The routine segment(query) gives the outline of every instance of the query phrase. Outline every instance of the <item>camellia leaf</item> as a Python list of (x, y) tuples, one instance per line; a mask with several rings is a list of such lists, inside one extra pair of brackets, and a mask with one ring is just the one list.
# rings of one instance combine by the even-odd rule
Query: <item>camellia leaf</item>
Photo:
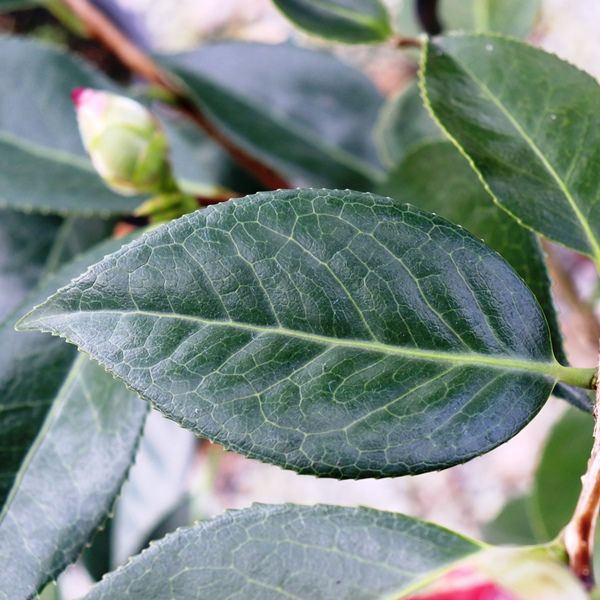
[(357, 189), (369, 188), (379, 175), (376, 150), (370, 138), (383, 100), (372, 84), (364, 75), (325, 52), (303, 49), (288, 44), (274, 45), (236, 42), (214, 44), (186, 54), (159, 57), (160, 62), (185, 85), (192, 100), (221, 131), (236, 143), (294, 180), (295, 184), (342, 186)]
[(593, 442), (593, 418), (589, 415), (570, 409), (553, 428), (546, 442), (535, 476), (532, 496), (530, 504), (533, 528), (540, 540), (549, 540), (556, 536), (566, 524), (574, 511), (581, 488), (581, 477), (585, 473)]
[(495, 32), (518, 37), (525, 37), (531, 30), (540, 8), (540, 0), (441, 0), (439, 8), (442, 22), (445, 30), (451, 29), (466, 31), (473, 30), (479, 32)]
[(523, 223), (547, 237), (591, 257), (600, 265), (600, 207), (596, 183), (597, 167), (600, 163), (600, 117), (595, 109), (600, 102), (600, 86), (592, 77), (552, 55), (514, 40), (491, 35), (459, 35), (428, 40), (423, 56), (421, 75), (424, 92), (434, 114), (448, 134), (468, 158), (498, 202)]
[(492, 521), (486, 524), (483, 529), (486, 541), (492, 544), (521, 545), (532, 545), (540, 541), (532, 529), (530, 513), (530, 498), (527, 496), (518, 496), (508, 501)]
[(12, 600), (30, 598), (78, 556), (83, 546), (109, 510), (130, 465), (146, 411), (146, 405), (100, 367), (81, 355), (71, 367), (62, 387), (58, 392), (40, 434), (21, 467), (18, 484), (0, 512), (0, 557), (3, 567), (0, 573), (0, 597)]
[(218, 600), (234, 596), (246, 598), (382, 598), (394, 592), (399, 598), (432, 576), (450, 568), (456, 562), (482, 550), (478, 543), (437, 526), (401, 515), (364, 508), (347, 508), (328, 506), (305, 507), (288, 505), (276, 506), (256, 505), (243, 511), (231, 512), (210, 521), (173, 533), (154, 545), (94, 587), (85, 600), (100, 600), (126, 597), (135, 600), (153, 597), (175, 597), (180, 600), (203, 597)]
[[(563, 348), (560, 330), (553, 302), (550, 283), (539, 243), (534, 234), (522, 227), (504, 211), (496, 206), (465, 159), (448, 141), (434, 141), (417, 145), (390, 173), (387, 179), (379, 188), (379, 192), (411, 203), (425, 210), (437, 213), (453, 222), (463, 226), (503, 256), (523, 279), (534, 293), (543, 310), (550, 328), (554, 353), (561, 363), (568, 364)], [(561, 396), (587, 412), (592, 408), (584, 389), (567, 389), (560, 383), (556, 391)]]
[[(5, 316), (0, 325), (0, 437), (8, 442), (0, 447), (0, 508), (12, 486), (22, 460), (39, 431), (56, 390), (60, 385), (73, 359), (74, 352), (46, 336), (34, 335), (22, 336), (13, 330), (18, 316), (41, 301), (59, 284), (65, 284), (87, 265), (85, 259), (73, 262), (73, 270), (66, 272), (67, 278), (50, 279), (48, 286), (32, 292), (39, 278), (53, 273), (59, 265), (77, 255), (105, 235), (108, 222), (67, 219), (61, 222), (58, 218), (3, 211), (6, 218), (2, 223), (15, 228), (9, 231), (0, 226), (2, 249), (11, 253), (5, 262), (1, 253), (0, 276), (4, 285), (1, 289), (0, 300), (3, 306), (12, 307), (13, 301), (25, 303)], [(19, 271), (9, 267), (10, 257), (20, 266)], [(104, 249), (117, 249), (120, 244), (114, 243)], [(105, 255), (92, 255), (90, 263)], [(30, 298), (22, 299), (29, 292)], [(23, 262), (27, 256), (27, 267)]]
[(274, 4), (292, 21), (298, 26), (308, 32), (326, 38), (348, 43), (358, 43), (381, 42), (390, 37), (393, 33), (388, 12), (381, 0), (274, 0)]
[(57, 217), (36, 215), (27, 215), (13, 210), (0, 210), (0, 320), (4, 319), (12, 309), (17, 306), (37, 283), (45, 269), (49, 254), (52, 250), (57, 235), (61, 227), (62, 219)]
[[(77, 353), (60, 341), (40, 334), (24, 334), (14, 331), (15, 316), (10, 316), (0, 327), (0, 438), (4, 441), (0, 450), (0, 560), (3, 566), (0, 576), (0, 597), (12, 600), (31, 597), (75, 559), (94, 530), (98, 527), (112, 503), (132, 459), (146, 412), (145, 404), (100, 368), (84, 358), (77, 359)], [(49, 290), (65, 284), (89, 264), (119, 247), (120, 242), (112, 240), (81, 256), (50, 278), (24, 302), (21, 312), (47, 296)]]
[(76, 344), (166, 414), (197, 433), (238, 452), (305, 473), (342, 478), (393, 476), (444, 468), (483, 453), (512, 437), (537, 413), (558, 380), (590, 387), (595, 370), (563, 367), (553, 358), (548, 327), (534, 296), (502, 258), (464, 230), (440, 218), (388, 198), (348, 191), (291, 190), (260, 194), (224, 203), (182, 218), (153, 231), (100, 262), (21, 320), (21, 328), (51, 331)]
[(442, 132), (425, 109), (416, 84), (411, 84), (399, 95), (387, 102), (380, 115), (376, 129), (376, 136), (382, 158), (388, 166), (393, 167), (397, 165), (414, 146), (428, 142), (441, 140), (445, 138)]
[(26, 211), (86, 216), (96, 215), (101, 216), (129, 213), (140, 203), (140, 199), (124, 198), (109, 190), (97, 175), (82, 148), (76, 123), (75, 112), (70, 99), (70, 91), (77, 87), (97, 87), (114, 90), (114, 85), (106, 78), (75, 58), (54, 47), (28, 40), (0, 37), (0, 88), (3, 92), (0, 113), (0, 206)]

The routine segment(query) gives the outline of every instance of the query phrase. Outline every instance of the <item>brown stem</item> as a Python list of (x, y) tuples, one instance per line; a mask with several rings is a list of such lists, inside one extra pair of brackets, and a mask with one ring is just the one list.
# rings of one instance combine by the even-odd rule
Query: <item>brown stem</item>
[(275, 171), (235, 144), (217, 129), (196, 106), (190, 103), (181, 87), (168, 76), (154, 61), (134, 44), (99, 10), (87, 0), (61, 0), (71, 11), (84, 22), (90, 34), (101, 42), (131, 70), (150, 82), (164, 88), (176, 97), (179, 108), (229, 153), (231, 157), (251, 173), (269, 189), (289, 188), (289, 183)]
[(564, 542), (572, 571), (581, 580), (588, 590), (593, 588), (594, 584), (593, 561), (593, 548), (597, 517), (600, 506), (600, 420), (598, 416), (598, 409), (600, 405), (600, 387), (597, 383), (600, 377), (600, 365), (596, 379), (596, 401), (594, 411), (595, 422), (594, 431), (594, 442), (586, 473), (582, 478), (582, 489), (573, 515), (564, 531)]
[(421, 49), (423, 44), (418, 38), (410, 37), (399, 36), (395, 36), (391, 41), (392, 45), (397, 48), (412, 48)]

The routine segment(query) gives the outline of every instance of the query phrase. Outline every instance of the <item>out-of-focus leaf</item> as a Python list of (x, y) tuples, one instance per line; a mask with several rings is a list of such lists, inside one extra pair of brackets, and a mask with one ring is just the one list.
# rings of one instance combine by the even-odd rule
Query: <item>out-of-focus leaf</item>
[(556, 536), (567, 523), (575, 507), (581, 488), (581, 477), (585, 472), (593, 441), (593, 419), (590, 415), (570, 409), (553, 428), (545, 446), (535, 477), (531, 503), (531, 514), (534, 531), (541, 540), (549, 540)]
[(485, 32), (495, 32), (518, 37), (525, 37), (531, 30), (540, 9), (541, 0), (441, 0), (439, 8), (442, 22), (445, 30), (455, 30)]
[(187, 54), (160, 57), (160, 62), (185, 84), (192, 100), (217, 127), (236, 143), (294, 180), (295, 184), (338, 186), (359, 189), (369, 188), (379, 175), (376, 150), (371, 137), (382, 99), (372, 83), (362, 74), (331, 55), (324, 52), (299, 48), (289, 44), (274, 45), (232, 42), (209, 45)]
[(197, 195), (218, 194), (231, 189), (238, 193), (250, 193), (258, 190), (262, 187), (251, 175), (237, 164), (217, 143), (212, 140), (195, 124), (189, 119), (155, 104), (152, 108), (166, 131), (169, 142), (171, 161), (175, 177), (182, 188), (195, 191)]
[(441, 574), (460, 560), (479, 551), (481, 547), (478, 543), (442, 528), (401, 515), (363, 508), (282, 506), (258, 506), (239, 512), (228, 513), (211, 521), (171, 534), (136, 557), (123, 568), (109, 575), (88, 594), (86, 600), (111, 600), (124, 597), (134, 600), (175, 597), (179, 600), (206, 598), (217, 600), (233, 597), (262, 599), (293, 598), (379, 599), (385, 597), (401, 597), (433, 574)]
[(15, 315), (39, 302), (56, 286), (64, 285), (89, 264), (120, 246), (121, 242), (112, 240), (79, 257), (48, 279), (24, 301), (23, 305), (0, 326), (0, 437), (3, 441), (0, 457), (0, 561), (3, 566), (0, 576), (0, 597), (12, 600), (31, 597), (50, 579), (76, 558), (84, 544), (108, 511), (130, 463), (145, 414), (145, 406), (101, 369), (83, 358), (76, 360), (77, 353), (55, 338), (14, 332)]
[(502, 545), (532, 545), (539, 541), (532, 528), (529, 510), (530, 499), (526, 496), (519, 496), (508, 501), (502, 509), (491, 522), (487, 523), (484, 528), (484, 536), (486, 541), (491, 544)]
[(46, 269), (46, 265), (62, 223), (61, 218), (36, 215), (29, 215), (10, 210), (0, 210), (0, 321), (6, 317), (11, 310), (17, 306), (37, 283)]
[(77, 87), (94, 87), (115, 90), (114, 86), (109, 80), (80, 61), (55, 47), (24, 39), (0, 37), (0, 88), (2, 92), (0, 105), (0, 206), (26, 211), (86, 216), (106, 216), (129, 213), (140, 203), (140, 199), (125, 198), (108, 190), (92, 167), (83, 150), (70, 97), (71, 90)]
[(600, 103), (600, 87), (595, 79), (553, 55), (511, 39), (492, 35), (457, 35), (429, 40), (423, 54), (422, 81), (427, 99), (437, 119), (469, 159), (496, 200), (508, 211), (530, 228), (551, 239), (592, 257), (600, 265), (600, 189), (597, 185), (597, 175), (600, 162), (600, 113), (595, 109)]
[(292, 21), (298, 26), (310, 33), (326, 38), (348, 43), (366, 43), (381, 42), (390, 37), (393, 33), (388, 12), (385, 6), (381, 0), (274, 0), (274, 4)]
[(130, 556), (139, 552), (153, 532), (179, 504), (187, 489), (191, 465), (194, 455), (196, 444), (195, 436), (175, 423), (166, 419), (158, 413), (153, 411), (148, 418), (134, 464), (116, 506), (112, 530), (112, 568), (125, 562)]
[(417, 84), (411, 84), (399, 95), (389, 100), (382, 110), (376, 128), (376, 137), (382, 158), (388, 166), (393, 167), (399, 164), (409, 151), (418, 145), (433, 141), (443, 140), (444, 136), (441, 130), (435, 123), (425, 109)]
[(486, 452), (516, 434), (541, 408), (557, 380), (589, 387), (595, 370), (563, 367), (553, 358), (547, 322), (531, 291), (500, 256), (464, 230), (436, 216), (388, 198), (350, 191), (288, 190), (245, 197), (199, 211), (158, 228), (100, 262), (22, 319), (20, 326), (51, 331), (75, 343), (176, 422), (241, 453), (305, 473), (342, 478), (402, 475), (443, 468)]

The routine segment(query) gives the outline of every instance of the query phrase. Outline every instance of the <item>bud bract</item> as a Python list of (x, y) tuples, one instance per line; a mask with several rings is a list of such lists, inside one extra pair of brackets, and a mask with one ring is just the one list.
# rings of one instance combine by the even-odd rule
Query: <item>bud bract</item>
[(159, 123), (143, 105), (128, 98), (105, 92), (87, 88), (78, 88), (72, 92), (72, 98), (77, 110), (78, 124), (85, 148), (89, 154), (95, 168), (110, 188), (122, 194), (155, 193), (177, 190), (172, 174), (168, 158), (169, 152), (167, 139)]

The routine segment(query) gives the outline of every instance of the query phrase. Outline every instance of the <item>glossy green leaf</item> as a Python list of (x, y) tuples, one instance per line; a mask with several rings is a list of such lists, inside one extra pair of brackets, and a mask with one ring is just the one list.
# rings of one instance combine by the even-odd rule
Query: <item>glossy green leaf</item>
[(364, 508), (347, 508), (328, 506), (303, 507), (290, 505), (276, 506), (257, 505), (240, 512), (230, 512), (211, 521), (178, 531), (153, 545), (121, 569), (108, 576), (89, 593), (85, 600), (168, 598), (183, 600), (199, 598), (223, 599), (232, 597), (261, 599), (294, 598), (379, 599), (385, 597), (402, 597), (434, 575), (438, 576), (458, 561), (481, 550), (479, 544), (440, 527), (401, 515)]
[(93, 215), (106, 216), (130, 212), (140, 203), (140, 199), (124, 198), (108, 190), (93, 169), (82, 148), (69, 92), (79, 86), (115, 89), (110, 81), (77, 59), (54, 47), (23, 39), (0, 37), (0, 87), (2, 91), (0, 109), (0, 206), (27, 211), (88, 216)]
[(538, 412), (558, 379), (589, 386), (594, 370), (562, 367), (553, 359), (547, 323), (533, 295), (501, 257), (465, 231), (440, 218), (388, 198), (348, 191), (289, 190), (246, 197), (211, 207), (167, 224), (109, 256), (24, 318), (21, 328), (49, 330), (76, 344), (166, 414), (196, 432), (238, 452), (305, 473), (342, 478), (393, 476), (443, 468), (481, 454), (513, 436)]
[[(522, 227), (504, 211), (496, 206), (467, 162), (448, 141), (424, 142), (414, 147), (388, 176), (387, 180), (379, 187), (379, 192), (416, 205), (424, 209), (438, 214), (464, 227), (502, 255), (512, 266), (534, 293), (543, 310), (550, 328), (554, 353), (562, 364), (568, 364), (563, 348), (562, 339), (552, 297), (550, 281), (547, 274), (542, 252), (536, 236)], [(591, 398), (585, 390), (558, 384), (553, 393), (587, 412), (591, 410)], [(405, 114), (401, 122), (411, 115)]]
[(436, 117), (454, 141), (468, 157), (497, 201), (523, 223), (549, 238), (590, 256), (600, 263), (600, 206), (596, 181), (600, 158), (600, 117), (595, 108), (600, 102), (600, 86), (593, 78), (553, 55), (507, 38), (487, 35), (460, 35), (430, 40), (423, 54), (422, 83), (427, 99)]
[(348, 43), (358, 43), (381, 42), (390, 37), (393, 33), (388, 12), (385, 6), (381, 0), (274, 0), (274, 4), (292, 21), (298, 26), (310, 33), (326, 38)]
[(275, 45), (243, 43), (220, 43), (203, 47), (197, 51), (172, 57), (161, 57), (160, 62), (185, 84), (192, 100), (223, 133), (240, 146), (292, 179), (296, 185), (323, 185), (367, 189), (378, 175), (376, 151), (370, 136), (383, 99), (365, 76), (328, 53), (300, 48), (287, 44)]
[(435, 123), (425, 109), (417, 84), (411, 84), (399, 95), (389, 100), (381, 112), (376, 129), (377, 140), (382, 158), (387, 165), (391, 167), (396, 166), (414, 146), (425, 143), (445, 139), (442, 131)]
[(570, 409), (554, 427), (545, 445), (539, 465), (536, 472), (531, 502), (531, 513), (535, 532), (542, 541), (554, 538), (563, 529), (573, 512), (581, 489), (581, 477), (585, 473), (593, 442), (593, 418), (589, 415)]
[(425, 210), (436, 213), (465, 228), (503, 256), (523, 279), (534, 293), (543, 309), (551, 330), (554, 353), (562, 361), (566, 361), (559, 327), (553, 303), (550, 284), (540, 246), (534, 234), (526, 230), (496, 205), (466, 161), (449, 142), (439, 141), (418, 146), (390, 173), (387, 180), (379, 188), (380, 193), (411, 203)]
[(441, 19), (445, 30), (455, 30), (485, 32), (495, 32), (518, 37), (525, 37), (531, 30), (540, 9), (540, 0), (441, 0), (439, 7)]
[[(0, 451), (0, 560), (4, 568), (0, 573), (0, 597), (12, 600), (31, 597), (46, 582), (76, 558), (84, 544), (101, 522), (112, 503), (132, 458), (145, 414), (145, 405), (103, 370), (85, 359), (76, 360), (77, 353), (59, 340), (48, 336), (14, 331), (15, 316), (11, 316), (0, 327), (0, 438), (3, 442)], [(21, 312), (46, 297), (49, 291), (65, 284), (89, 264), (119, 247), (120, 242), (113, 240), (80, 257), (62, 269), (25, 300)]]

